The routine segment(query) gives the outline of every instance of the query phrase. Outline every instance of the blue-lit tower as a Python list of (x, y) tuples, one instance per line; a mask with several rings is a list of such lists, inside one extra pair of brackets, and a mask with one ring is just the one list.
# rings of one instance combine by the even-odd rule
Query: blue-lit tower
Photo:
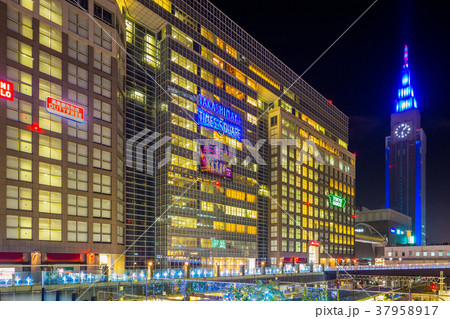
[(401, 83), (398, 90), (398, 97), (395, 103), (395, 109), (391, 116), (391, 135), (386, 138), (386, 208), (390, 208), (412, 217), (412, 227), (409, 242), (421, 245), (426, 245), (426, 136), (424, 131), (421, 127), (421, 119), (411, 82), (411, 76), (408, 61), (408, 48), (405, 44), (404, 53), (404, 61), (401, 74)]

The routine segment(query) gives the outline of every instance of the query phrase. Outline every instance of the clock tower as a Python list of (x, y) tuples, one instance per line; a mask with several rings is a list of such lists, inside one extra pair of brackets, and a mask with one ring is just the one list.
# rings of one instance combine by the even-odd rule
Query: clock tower
[(408, 62), (408, 46), (404, 47), (404, 62), (401, 74), (401, 83), (398, 90), (398, 97), (395, 103), (395, 110), (391, 117), (391, 135), (385, 139), (386, 163), (386, 208), (391, 208), (411, 217), (412, 221), (411, 234), (408, 239), (411, 244), (426, 245), (426, 138), (425, 132), (421, 127), (421, 119), (411, 82), (410, 72)]

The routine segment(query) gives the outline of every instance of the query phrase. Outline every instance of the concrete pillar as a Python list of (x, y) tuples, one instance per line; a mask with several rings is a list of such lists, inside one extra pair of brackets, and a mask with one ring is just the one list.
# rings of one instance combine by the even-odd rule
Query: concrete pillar
[(185, 278), (187, 279), (190, 278), (190, 266), (189, 262), (185, 262), (183, 268), (185, 274)]
[(215, 267), (216, 275), (216, 277), (220, 277), (220, 266), (218, 263)]

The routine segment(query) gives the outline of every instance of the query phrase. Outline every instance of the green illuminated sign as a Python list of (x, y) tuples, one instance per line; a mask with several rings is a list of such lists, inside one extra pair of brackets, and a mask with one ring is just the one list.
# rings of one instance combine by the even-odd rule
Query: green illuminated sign
[(346, 204), (346, 200), (344, 198), (337, 195), (331, 194), (329, 194), (329, 201), (331, 205), (341, 208), (344, 208)]

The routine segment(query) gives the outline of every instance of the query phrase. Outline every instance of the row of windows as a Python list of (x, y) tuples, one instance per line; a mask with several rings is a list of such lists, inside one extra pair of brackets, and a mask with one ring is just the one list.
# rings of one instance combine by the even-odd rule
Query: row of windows
[[(22, 159), (12, 156), (7, 156), (6, 175), (7, 179), (18, 180), (28, 182), (32, 182), (33, 178), (32, 167), (32, 161), (27, 159)], [(39, 162), (38, 174), (39, 180), (39, 184), (57, 187), (62, 187), (62, 167), (58, 165), (41, 162)], [(68, 168), (67, 171), (67, 187), (70, 189), (76, 189), (82, 191), (88, 191), (88, 172), (80, 169)], [(97, 173), (92, 173), (92, 179), (93, 191), (97, 193), (111, 194), (111, 188), (112, 184), (111, 180), (111, 176)], [(118, 184), (122, 182), (117, 181)]]
[[(6, 190), (6, 209), (32, 211), (32, 189), (29, 188), (7, 185)], [(39, 207), (39, 212), (53, 214), (62, 214), (62, 193), (53, 191), (39, 190), (39, 197), (38, 201)], [(67, 214), (76, 216), (87, 217), (88, 215), (88, 198), (84, 196), (69, 194), (67, 196)], [(93, 198), (92, 203), (92, 216), (100, 218), (112, 218), (112, 209), (111, 200), (105, 199)], [(123, 221), (123, 204), (117, 204), (117, 218), (119, 221)]]
[[(308, 244), (305, 242), (293, 241), (281, 240), (281, 252), (291, 252), (308, 253)], [(345, 246), (330, 244), (323, 244), (320, 248), (320, 253), (337, 254), (353, 254), (354, 250), (354, 247)], [(270, 251), (275, 252), (279, 251), (278, 246), (278, 240), (271, 240), (270, 245)]]
[[(33, 240), (32, 217), (10, 215), (6, 215), (6, 239), (24, 239)], [(42, 241), (62, 241), (62, 221), (58, 219), (39, 218), (38, 239)], [(72, 242), (88, 242), (88, 223), (81, 221), (73, 221), (69, 220), (67, 223), (67, 241)], [(98, 223), (92, 223), (92, 238), (93, 242), (98, 242), (111, 243), (111, 233), (112, 225), (110, 224)], [(117, 226), (117, 244), (123, 244), (124, 230), (122, 226)]]
[(220, 222), (215, 221), (211, 221), (207, 224), (213, 224), (211, 225), (206, 225), (204, 220), (201, 224), (196, 218), (192, 218), (177, 216), (169, 216), (171, 219), (171, 227), (188, 228), (197, 228), (200, 226), (212, 226), (214, 230), (242, 233), (255, 234), (257, 230), (255, 226), (249, 226), (237, 224)]

